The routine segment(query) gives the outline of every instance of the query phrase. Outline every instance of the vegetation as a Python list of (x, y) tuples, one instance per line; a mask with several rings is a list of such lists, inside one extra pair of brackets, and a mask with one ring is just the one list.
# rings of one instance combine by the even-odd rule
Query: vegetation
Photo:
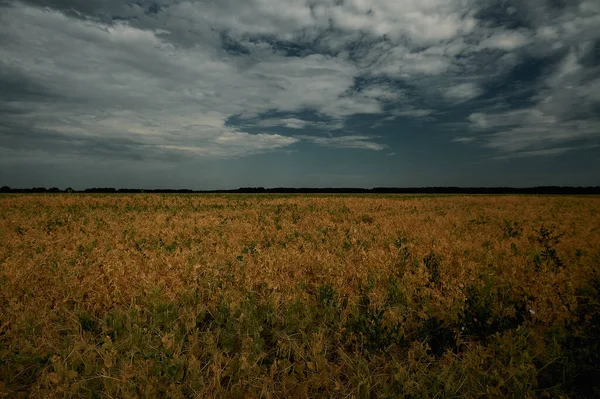
[(600, 398), (600, 199), (591, 197), (446, 196), (442, 197), (229, 196), (44, 194), (0, 196), (0, 397), (271, 397), (403, 397), (410, 398), (533, 397)]
[(241, 187), (237, 189), (221, 190), (162, 189), (143, 189), (100, 187), (86, 189), (79, 191), (74, 190), (70, 187), (63, 190), (56, 187), (47, 188), (43, 187), (21, 188), (11, 188), (3, 185), (0, 189), (0, 193), (92, 193), (129, 194), (133, 193), (176, 194), (204, 193), (235, 194), (317, 194), (421, 194), (425, 193), (430, 194), (523, 194), (582, 195), (600, 194), (600, 186), (575, 187), (571, 186), (545, 186), (518, 188), (512, 187), (377, 187), (369, 189), (364, 188), (338, 187), (321, 188), (291, 187), (275, 187), (271, 188), (257, 187)]

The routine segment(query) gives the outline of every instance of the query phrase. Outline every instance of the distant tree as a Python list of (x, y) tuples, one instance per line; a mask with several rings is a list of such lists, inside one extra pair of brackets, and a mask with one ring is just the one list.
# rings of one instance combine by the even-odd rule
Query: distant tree
[(0, 193), (10, 193), (12, 191), (10, 187), (8, 186), (2, 186), (0, 189)]

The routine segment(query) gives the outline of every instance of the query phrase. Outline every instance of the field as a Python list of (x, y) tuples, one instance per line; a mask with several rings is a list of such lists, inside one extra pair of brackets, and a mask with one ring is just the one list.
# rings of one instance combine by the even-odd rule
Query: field
[(504, 196), (343, 196), (89, 195), (0, 195), (0, 397), (64, 397), (283, 398), (332, 397), (347, 398), (600, 397), (600, 197)]

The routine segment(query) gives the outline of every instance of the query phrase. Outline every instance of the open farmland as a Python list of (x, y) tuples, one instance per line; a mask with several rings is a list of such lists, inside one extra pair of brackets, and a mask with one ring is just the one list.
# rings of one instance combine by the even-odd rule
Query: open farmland
[(489, 397), (597, 397), (600, 372), (600, 197), (470, 196), (180, 196), (172, 195), (91, 196), (73, 195), (0, 196), (0, 397), (315, 397), (408, 397), (412, 398)]

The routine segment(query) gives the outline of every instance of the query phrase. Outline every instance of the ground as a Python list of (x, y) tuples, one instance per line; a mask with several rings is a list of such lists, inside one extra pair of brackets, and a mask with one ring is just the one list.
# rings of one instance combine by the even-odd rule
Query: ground
[(442, 196), (106, 195), (0, 195), (0, 397), (415, 397), (597, 397), (600, 374), (600, 197), (533, 196)]

